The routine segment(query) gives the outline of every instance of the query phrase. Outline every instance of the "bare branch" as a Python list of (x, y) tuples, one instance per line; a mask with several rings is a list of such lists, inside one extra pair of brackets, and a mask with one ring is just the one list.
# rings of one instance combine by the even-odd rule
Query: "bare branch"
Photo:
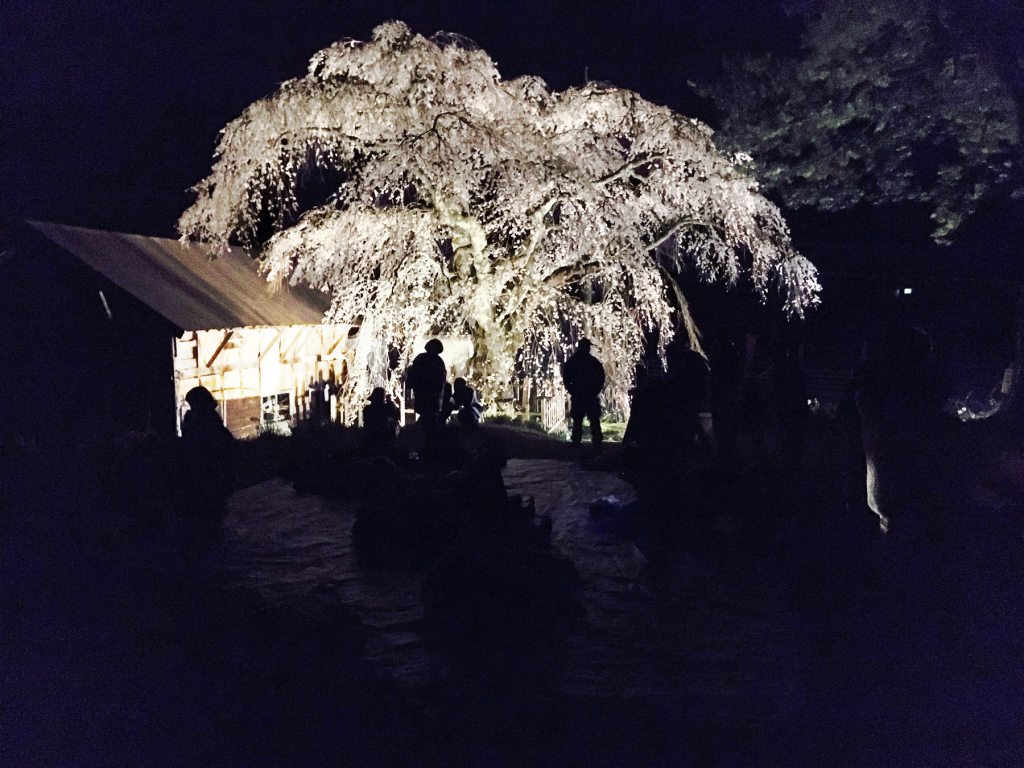
[(619, 179), (628, 176), (635, 170), (649, 163), (655, 162), (667, 158), (667, 153), (658, 153), (652, 155), (639, 157), (633, 160), (611, 173), (601, 178), (593, 183), (597, 186), (606, 186)]
[(649, 246), (650, 251), (655, 251), (680, 231), (686, 227), (700, 225), (701, 221), (691, 216), (685, 216), (662, 228), (659, 233), (656, 233), (653, 240)]

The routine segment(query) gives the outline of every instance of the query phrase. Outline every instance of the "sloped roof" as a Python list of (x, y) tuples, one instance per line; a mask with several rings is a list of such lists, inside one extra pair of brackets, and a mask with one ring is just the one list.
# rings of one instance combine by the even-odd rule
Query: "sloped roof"
[(212, 249), (205, 245), (186, 245), (176, 240), (89, 229), (42, 222), (29, 222), (35, 229), (184, 330), (202, 330), (257, 326), (307, 325), (320, 323), (330, 304), (330, 295), (309, 288), (284, 286), (276, 292), (258, 272), (257, 264), (242, 249), (234, 248), (212, 260), (208, 257)]

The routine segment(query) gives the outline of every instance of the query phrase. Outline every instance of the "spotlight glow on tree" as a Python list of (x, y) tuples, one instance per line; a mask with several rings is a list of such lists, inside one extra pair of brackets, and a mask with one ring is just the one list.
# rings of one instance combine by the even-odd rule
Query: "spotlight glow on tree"
[[(799, 313), (817, 301), (816, 269), (792, 250), (787, 227), (777, 208), (758, 193), (756, 181), (715, 150), (707, 126), (649, 102), (632, 92), (596, 83), (554, 94), (535, 76), (504, 82), (487, 54), (465, 38), (443, 32), (427, 40), (397, 21), (375, 28), (372, 43), (344, 40), (314, 55), (307, 76), (283, 83), (275, 94), (254, 103), (223, 130), (212, 174), (195, 188), (199, 199), (179, 220), (181, 236), (224, 246), (237, 241), (261, 260), (270, 281), (304, 282), (332, 293), (331, 322), (360, 323), (360, 350), (346, 396), (358, 400), (374, 386), (387, 384), (385, 344), (407, 355), (413, 342), (428, 335), (471, 335), (474, 345), (470, 377), (490, 400), (507, 390), (517, 364), (542, 387), (557, 375), (558, 363), (579, 336), (588, 336), (605, 365), (613, 399), (626, 411), (628, 389), (648, 331), (660, 329), (661, 352), (681, 323), (693, 332), (682, 296), (674, 290), (669, 270), (693, 264), (706, 279), (733, 283), (747, 274), (764, 296), (773, 284), (781, 291), (788, 311)], [(320, 198), (309, 200), (309, 189), (320, 188)]]

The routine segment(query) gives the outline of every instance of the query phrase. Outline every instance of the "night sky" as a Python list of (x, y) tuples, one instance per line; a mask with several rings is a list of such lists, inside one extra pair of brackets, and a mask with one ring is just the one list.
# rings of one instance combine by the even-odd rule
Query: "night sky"
[[(389, 19), (403, 19), (415, 32), (453, 31), (475, 40), (491, 55), (505, 78), (538, 74), (555, 90), (603, 79), (715, 125), (715, 110), (691, 91), (686, 81), (714, 79), (725, 54), (737, 52), (794, 54), (800, 46), (800, 11), (812, 6), (813, 0), (722, 0), (566, 3), (532, 2), (336, 2), (309, 0), (238, 3), (198, 2), (19, 0), (0, 9), (0, 49), (3, 53), (0, 98), (0, 220), (8, 230), (27, 218), (173, 238), (176, 218), (194, 199), (187, 190), (209, 173), (218, 131), (253, 101), (274, 91), (280, 81), (303, 75), (312, 54), (341, 38), (369, 39), (375, 25)], [(1003, 362), (1013, 330), (1012, 305), (1023, 271), (1018, 251), (1024, 236), (1020, 205), (997, 202), (984, 208), (951, 249), (931, 245), (927, 216), (918, 210), (862, 209), (838, 217), (787, 211), (797, 247), (822, 268), (825, 304), (816, 322), (829, 331), (810, 347), (819, 365), (848, 366), (860, 318), (878, 315), (872, 304), (901, 284), (915, 284), (915, 311), (948, 337), (946, 347), (977, 359), (976, 376), (986, 381)], [(990, 49), (1018, 97), (1024, 96), (1024, 9), (1016, 0), (971, 0), (964, 18)], [(5, 327), (16, 323), (18, 309), (40, 313), (36, 323), (98, 329), (106, 320), (94, 296), (101, 279), (75, 273), (88, 290), (73, 318), (67, 295), (56, 308), (42, 308), (17, 285), (18, 267), (8, 267), (0, 299), (7, 308)], [(56, 272), (40, 277), (58, 287)], [(0, 347), (25, 346), (25, 337)], [(41, 267), (21, 267), (21, 278)]]
[[(130, 2), (19, 0), (0, 8), (0, 49), (3, 53), (0, 137), (1, 212), (7, 220), (29, 218), (166, 236), (174, 234), (174, 220), (192, 201), (187, 189), (208, 173), (218, 131), (254, 100), (271, 93), (282, 80), (303, 75), (311, 54), (341, 38), (369, 39), (375, 25), (396, 17), (426, 36), (442, 29), (466, 35), (487, 50), (507, 80), (523, 74), (540, 75), (557, 91), (591, 78), (610, 82), (715, 125), (715, 110), (691, 91), (686, 81), (714, 79), (725, 53), (773, 51), (790, 55), (799, 47), (800, 21), (795, 12), (813, 5), (813, 0), (719, 0), (569, 3), (519, 2), (338, 2), (316, 1), (235, 3), (137, 0)], [(970, 0), (964, 18), (995, 55), (1004, 77), (1019, 97), (1024, 95), (1024, 7), (1015, 0)]]
[(3, 207), (7, 215), (171, 237), (176, 216), (192, 201), (186, 190), (209, 172), (217, 132), (254, 100), (271, 93), (282, 80), (303, 75), (312, 54), (341, 38), (369, 39), (375, 25), (395, 17), (426, 36), (441, 29), (466, 35), (487, 50), (506, 79), (529, 73), (543, 77), (554, 90), (583, 84), (585, 76), (635, 90), (648, 99), (706, 119), (710, 108), (690, 92), (686, 81), (713, 75), (725, 51), (794, 48), (800, 26), (775, 3), (752, 0), (709, 2), (591, 2), (583, 12), (578, 4), (527, 2), (301, 2), (217, 3), (163, 2), (93, 2), (17, 2), (3, 11), (2, 46), (4, 52), (2, 149)]

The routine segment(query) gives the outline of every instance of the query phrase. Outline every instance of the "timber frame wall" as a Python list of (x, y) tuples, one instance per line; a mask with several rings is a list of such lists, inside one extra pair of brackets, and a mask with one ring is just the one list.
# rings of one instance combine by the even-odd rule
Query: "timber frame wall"
[[(310, 415), (309, 386), (322, 375), (325, 380), (338, 387), (346, 380), (352, 349), (349, 345), (350, 325), (320, 325), (265, 326), (187, 331), (172, 341), (177, 422), (179, 436), (181, 420), (187, 409), (185, 395), (196, 386), (205, 386), (217, 400), (222, 420), (236, 438), (255, 437), (261, 428), (284, 422), (292, 426)], [(520, 381), (513, 391), (514, 408), (528, 418), (536, 419), (549, 431), (564, 425), (567, 413), (567, 396), (558, 378), (551, 396), (540, 396), (530, 380)], [(449, 367), (449, 380), (460, 374), (469, 354), (456, 340), (445, 338), (446, 348), (457, 362)], [(358, 423), (361, 413), (346, 413), (343, 398), (337, 397), (331, 401), (330, 419), (342, 423)], [(405, 397), (399, 400), (403, 424), (415, 418), (406, 409)]]
[[(226, 426), (238, 438), (257, 436), (260, 427), (281, 421), (293, 424), (309, 415), (309, 389), (311, 380), (323, 379), (339, 385), (347, 375), (348, 363), (346, 357), (349, 326), (331, 325), (298, 325), (280, 327), (268, 326), (215, 330), (186, 331), (181, 337), (173, 340), (173, 356), (177, 421), (179, 433), (182, 415), (186, 411), (185, 396), (193, 387), (203, 385), (215, 396)], [(346, 421), (343, 405), (336, 399), (332, 399), (331, 420)]]

